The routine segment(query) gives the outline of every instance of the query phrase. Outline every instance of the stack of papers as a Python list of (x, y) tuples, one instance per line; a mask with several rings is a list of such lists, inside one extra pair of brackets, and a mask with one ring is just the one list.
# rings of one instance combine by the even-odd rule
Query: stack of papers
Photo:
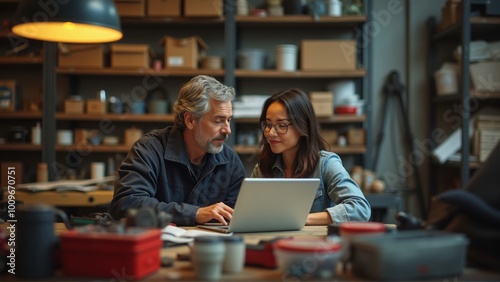
[(497, 42), (490, 42), (489, 45), (490, 54), (493, 61), (500, 61), (500, 41), (495, 41)]
[(251, 118), (260, 117), (261, 111), (262, 111), (262, 107), (265, 101), (269, 96), (267, 95), (242, 95), (238, 100), (233, 102), (233, 117), (238, 118)]
[[(491, 60), (491, 55), (489, 46), (488, 42), (480, 40), (476, 40), (478, 41), (471, 41), (469, 45), (469, 62), (487, 61)], [(455, 49), (454, 56), (457, 61), (461, 61), (462, 48), (463, 47), (459, 46)]]
[(82, 180), (60, 180), (48, 182), (39, 182), (20, 184), (16, 186), (16, 189), (34, 192), (49, 191), (74, 191), (87, 192), (97, 190), (99, 189), (98, 184), (116, 180), (116, 176), (106, 176), (108, 177), (101, 178)]
[(179, 244), (191, 243), (194, 239), (194, 237), (201, 236), (231, 236), (233, 233), (223, 233), (206, 231), (195, 229), (191, 229), (187, 230), (173, 225), (169, 225), (162, 229), (162, 233), (161, 237), (162, 241)]

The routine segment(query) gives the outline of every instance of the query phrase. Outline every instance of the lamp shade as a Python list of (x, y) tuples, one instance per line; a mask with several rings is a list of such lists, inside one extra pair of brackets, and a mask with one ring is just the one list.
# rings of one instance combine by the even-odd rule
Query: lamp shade
[(38, 40), (55, 42), (76, 43), (101, 43), (117, 41), (121, 39), (123, 35), (121, 31), (120, 20), (113, 0), (80, 0), (46, 1), (22, 0), (20, 2), (13, 21), (12, 32), (17, 35), (23, 37)]

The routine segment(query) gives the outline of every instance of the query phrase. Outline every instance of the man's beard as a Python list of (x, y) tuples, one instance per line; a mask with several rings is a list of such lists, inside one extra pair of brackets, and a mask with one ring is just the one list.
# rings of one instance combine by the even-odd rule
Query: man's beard
[(216, 154), (220, 153), (223, 149), (224, 144), (223, 142), (220, 146), (216, 146), (211, 143), (209, 143), (206, 148), (207, 152), (212, 154)]
[(228, 135), (224, 134), (216, 136), (216, 137), (209, 140), (202, 132), (201, 129), (198, 128), (195, 133), (195, 142), (201, 147), (205, 147), (205, 149), (208, 153), (215, 154), (220, 153), (223, 149), (224, 143), (223, 143), (219, 146), (215, 146), (212, 142), (215, 140), (223, 139), (227, 141)]

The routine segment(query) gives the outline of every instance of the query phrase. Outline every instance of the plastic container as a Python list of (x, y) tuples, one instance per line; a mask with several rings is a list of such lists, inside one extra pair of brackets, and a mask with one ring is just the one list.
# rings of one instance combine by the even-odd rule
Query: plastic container
[(335, 113), (340, 114), (357, 114), (358, 107), (354, 106), (339, 106), (335, 108)]
[(442, 282), (451, 277), (459, 277), (465, 266), (468, 241), (464, 234), (446, 232), (431, 230), (413, 230), (386, 234), (382, 236), (358, 236), (352, 240), (351, 245), (354, 250), (352, 258), (352, 270), (355, 275), (369, 280), (381, 281), (386, 280), (399, 281), (408, 280), (417, 281), (434, 277), (443, 277)]
[(276, 46), (276, 66), (277, 70), (284, 71), (295, 71), (297, 68), (297, 60), (298, 46), (290, 44), (282, 44), (284, 45), (280, 45)]
[(32, 128), (32, 133), (31, 138), (32, 144), (38, 145), (41, 144), (41, 127), (40, 122), (37, 122), (35, 127)]
[(344, 263), (350, 260), (352, 256), (352, 252), (351, 243), (353, 239), (360, 237), (366, 237), (379, 236), (385, 234), (386, 230), (385, 224), (378, 222), (344, 222), (339, 224), (339, 232), (343, 242), (343, 259)]
[(222, 68), (222, 58), (217, 56), (205, 56), (201, 61), (201, 67), (204, 69), (210, 69), (217, 70)]
[(337, 264), (342, 255), (342, 244), (339, 242), (335, 242), (318, 239), (281, 239), (276, 242), (274, 253), (276, 257), (278, 267), (282, 272), (282, 276), (283, 280), (295, 279), (304, 280), (330, 279), (336, 275), (337, 268)]
[(37, 168), (37, 182), (48, 182), (48, 164), (46, 163), (38, 163)]
[(441, 69), (435, 72), (434, 74), (436, 83), (436, 87), (437, 95), (441, 96), (444, 95), (449, 95), (458, 93), (458, 84), (457, 73), (453, 70), (449, 68), (441, 68)]
[(346, 222), (340, 224), (340, 235), (343, 237), (350, 237), (354, 235), (359, 235), (376, 234), (385, 233), (386, 229), (385, 224), (377, 222)]
[(160, 267), (160, 251), (162, 246), (161, 235), (161, 230), (157, 229), (132, 229), (124, 233), (105, 232), (101, 230), (97, 230), (98, 227), (90, 226), (92, 227), (84, 227), (64, 232), (60, 234), (61, 244), (62, 264), (64, 274), (70, 276), (115, 278), (125, 274), (135, 280), (142, 278), (157, 271)]
[(327, 8), (329, 17), (330, 16), (341, 16), (342, 14), (342, 1), (338, 0), (328, 0), (327, 2), (328, 8)]
[(247, 49), (239, 51), (238, 56), (238, 62), (239, 68), (243, 69), (252, 70), (260, 70), (264, 69), (266, 56), (265, 51), (262, 49)]
[(15, 262), (17, 267), (16, 272), (17, 277), (21, 280), (50, 278), (54, 275), (55, 265), (54, 257), (57, 244), (57, 240), (54, 233), (54, 228), (55, 214), (54, 209), (46, 205), (20, 205), (15, 216), (18, 221), (16, 231), (16, 253), (15, 251), (16, 258)]
[(73, 134), (72, 130), (57, 130), (57, 144), (60, 145), (72, 145), (73, 143)]
[(148, 102), (148, 112), (152, 114), (165, 114), (167, 113), (168, 105), (168, 101), (163, 99), (153, 99)]
[(194, 243), (191, 248), (191, 262), (197, 279), (202, 280), (219, 280), (221, 277), (224, 264), (225, 248), (225, 244), (223, 238), (219, 236), (199, 236), (194, 238)]

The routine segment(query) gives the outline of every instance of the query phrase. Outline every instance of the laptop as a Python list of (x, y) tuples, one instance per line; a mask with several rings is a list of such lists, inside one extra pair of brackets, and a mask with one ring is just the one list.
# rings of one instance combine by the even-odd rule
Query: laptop
[(272, 231), (282, 231), (299, 230), (303, 228), (315, 197), (319, 184), (319, 178), (245, 178), (243, 182), (234, 208), (234, 212), (229, 225), (225, 226), (219, 224), (210, 224), (198, 225), (198, 227), (214, 231), (226, 233), (261, 232)]

